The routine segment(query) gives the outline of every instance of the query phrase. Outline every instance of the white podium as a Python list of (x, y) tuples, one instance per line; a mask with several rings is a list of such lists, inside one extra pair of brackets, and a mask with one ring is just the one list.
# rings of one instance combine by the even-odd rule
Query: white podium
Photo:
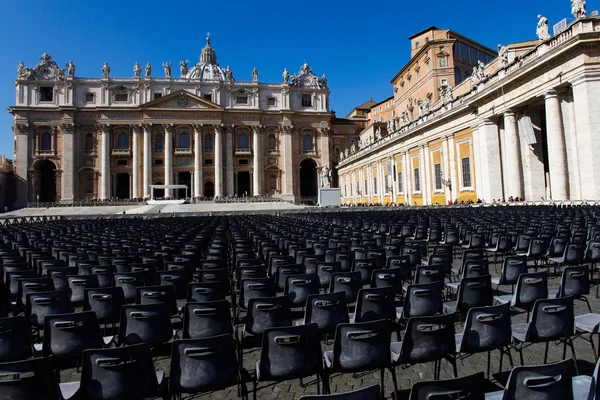
[(341, 188), (325, 188), (321, 187), (318, 191), (318, 201), (319, 207), (341, 206)]

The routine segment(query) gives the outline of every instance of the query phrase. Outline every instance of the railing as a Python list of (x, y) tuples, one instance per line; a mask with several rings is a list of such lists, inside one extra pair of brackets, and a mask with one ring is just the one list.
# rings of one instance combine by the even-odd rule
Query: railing
[(252, 150), (250, 149), (236, 149), (235, 152), (236, 155), (247, 155), (252, 154)]
[(54, 150), (37, 150), (34, 155), (37, 157), (52, 157), (56, 155), (56, 151)]
[(112, 149), (111, 154), (111, 155), (122, 156), (128, 156), (131, 154), (131, 150), (129, 149)]
[(192, 154), (192, 149), (190, 148), (175, 148), (174, 154), (179, 155)]
[(41, 208), (60, 207), (64, 208), (67, 207), (71, 207), (112, 206), (133, 206), (143, 204), (138, 201), (122, 201), (118, 200), (114, 201), (89, 201), (76, 201), (71, 203), (51, 202), (33, 202), (27, 203), (27, 208)]

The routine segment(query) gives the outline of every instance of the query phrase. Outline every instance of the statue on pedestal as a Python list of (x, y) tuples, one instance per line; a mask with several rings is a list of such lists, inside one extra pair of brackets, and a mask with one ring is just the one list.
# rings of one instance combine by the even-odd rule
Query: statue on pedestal
[(152, 68), (150, 63), (149, 61), (146, 65), (145, 70), (145, 76), (146, 78), (150, 77), (152, 72)]
[(108, 78), (110, 74), (110, 67), (106, 61), (103, 65), (102, 70), (103, 76), (104, 78)]
[(508, 51), (507, 47), (500, 44), (498, 44), (498, 54), (499, 64), (500, 68), (504, 68), (508, 66), (509, 62), (508, 55)]
[(255, 67), (252, 72), (252, 78), (253, 82), (258, 82), (258, 71), (256, 67)]
[(225, 77), (226, 81), (231, 81), (233, 80), (233, 76), (232, 71), (230, 68), (230, 66), (227, 66), (226, 70), (225, 68)]
[(165, 77), (167, 78), (171, 78), (171, 74), (172, 70), (171, 66), (169, 62), (166, 62), (161, 65), (165, 68), (164, 69)]
[(181, 77), (186, 77), (186, 76), (188, 72), (188, 65), (187, 60), (181, 60), (180, 63), (180, 71)]
[(577, 19), (581, 18), (586, 16), (586, 1), (584, 0), (571, 0), (571, 11), (573, 16)]
[(18, 78), (23, 77), (26, 75), (26, 71), (27, 69), (24, 64), (22, 60), (18, 65), (17, 76)]
[(134, 75), (135, 78), (139, 78), (141, 73), (141, 69), (140, 65), (136, 62), (133, 69)]
[(290, 74), (286, 67), (285, 67), (282, 75), (283, 83), (288, 83), (290, 78)]
[(327, 164), (322, 169), (322, 173), (321, 177), (322, 185), (323, 188), (330, 188), (330, 185), (331, 171)]
[(549, 33), (548, 21), (546, 17), (545, 17), (540, 14), (538, 14), (538, 22), (537, 26), (536, 33), (540, 41), (544, 41), (550, 38), (551, 37)]
[(74, 77), (76, 68), (72, 60), (67, 63), (66, 64), (67, 69), (67, 73), (69, 77)]

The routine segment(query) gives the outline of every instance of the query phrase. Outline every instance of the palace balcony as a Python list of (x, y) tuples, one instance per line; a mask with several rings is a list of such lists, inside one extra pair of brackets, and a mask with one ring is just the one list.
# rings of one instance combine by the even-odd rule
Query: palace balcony
[(111, 155), (116, 156), (130, 156), (131, 154), (131, 150), (129, 149), (112, 149), (111, 154)]
[(55, 157), (56, 155), (56, 151), (54, 150), (36, 150), (34, 154), (35, 157)]
[(174, 154), (177, 155), (190, 155), (193, 153), (191, 148), (175, 148), (174, 150)]
[(252, 154), (252, 150), (250, 149), (236, 149), (235, 151), (235, 155), (248, 155)]

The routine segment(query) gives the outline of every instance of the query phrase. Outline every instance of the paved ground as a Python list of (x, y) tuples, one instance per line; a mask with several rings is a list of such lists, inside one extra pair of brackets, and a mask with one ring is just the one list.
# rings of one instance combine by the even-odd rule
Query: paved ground
[[(314, 379), (308, 379), (303, 382), (308, 386), (301, 386), (298, 380), (288, 381), (276, 384), (268, 383), (260, 383), (259, 388), (258, 399), (265, 399), (292, 400), (300, 398), (304, 394), (316, 394), (316, 385)], [(332, 380), (331, 387), (332, 392), (342, 392), (352, 390), (380, 382), (378, 370), (370, 373), (334, 375)], [(433, 363), (414, 366), (406, 369), (397, 368), (396, 371), (401, 399), (406, 395), (414, 382), (433, 379)], [(581, 337), (574, 341), (580, 374), (592, 375), (595, 360), (589, 343)], [(487, 384), (487, 391), (500, 390), (506, 382), (510, 368), (508, 361), (505, 356), (503, 370), (498, 373), (499, 361), (499, 352), (493, 352), (492, 357), (492, 375)], [(461, 377), (481, 371), (485, 372), (487, 368), (486, 354), (476, 354), (458, 362), (458, 372)], [(543, 364), (544, 344), (529, 345), (524, 351), (525, 364), (536, 365)], [(244, 349), (243, 366), (252, 373), (259, 355), (260, 349), (258, 343), (251, 344)], [(209, 394), (190, 397), (195, 398), (234, 399), (238, 398), (236, 387)], [(554, 362), (562, 359), (562, 346), (551, 345), (548, 362)], [(61, 372), (61, 382), (79, 380), (79, 375), (76, 370), (71, 369)], [(169, 357), (160, 357), (154, 360), (156, 368), (169, 374)], [(588, 297), (594, 312), (600, 312), (600, 299), (595, 299), (595, 286)], [(441, 379), (451, 379), (451, 365), (444, 361), (442, 365)], [(386, 372), (385, 380), (386, 398), (390, 398), (393, 387), (390, 374)], [(587, 308), (581, 301), (575, 301), (576, 315), (587, 313)], [(525, 322), (526, 317), (525, 313), (513, 315), (513, 323)], [(550, 280), (550, 287), (555, 289), (558, 285), (558, 277)], [(512, 354), (515, 365), (519, 363), (518, 353), (513, 350)], [(462, 332), (462, 325), (456, 324), (456, 332)], [(323, 350), (330, 350), (332, 346), (323, 344)], [(250, 391), (253, 385), (247, 384)], [(567, 357), (571, 356), (568, 350)]]

